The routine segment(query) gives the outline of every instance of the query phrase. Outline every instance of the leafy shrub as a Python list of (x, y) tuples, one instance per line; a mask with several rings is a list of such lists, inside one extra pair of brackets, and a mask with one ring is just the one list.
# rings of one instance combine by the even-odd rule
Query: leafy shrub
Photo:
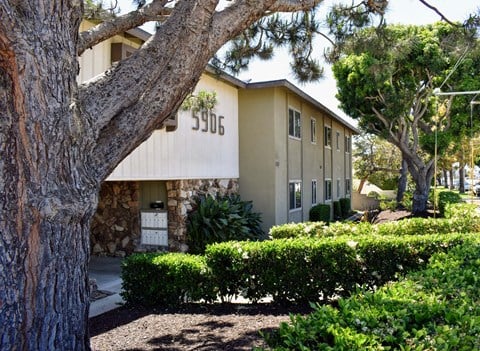
[(378, 236), (395, 236), (418, 235), (437, 234), (460, 233), (468, 233), (480, 231), (480, 215), (478, 215), (474, 206), (466, 204), (457, 204), (453, 205), (449, 205), (447, 213), (448, 218), (410, 218), (399, 221), (389, 222), (378, 224), (372, 224), (368, 222), (354, 223), (332, 223), (328, 226), (320, 221), (318, 225), (314, 222), (298, 223), (294, 223), (272, 227), (270, 234), (273, 239), (307, 237), (318, 237), (347, 236), (354, 237), (363, 235)]
[(265, 335), (269, 349), (280, 350), (403, 350), (480, 350), (480, 293), (480, 280), (477, 275), (480, 268), (480, 245), (477, 238), (475, 245), (470, 242), (451, 250), (448, 254), (440, 253), (435, 255), (425, 270), (412, 273), (404, 280), (388, 285), (374, 292), (361, 292), (348, 299), (339, 299), (338, 308), (317, 305), (314, 312), (306, 316), (291, 316), (291, 323), (282, 323), (277, 332)]
[(215, 298), (215, 294), (208, 267), (206, 266), (205, 257), (178, 253), (168, 253), (162, 254), (151, 253), (147, 254), (134, 254), (129, 256), (122, 261), (122, 296), (127, 303), (147, 306), (164, 305), (177, 305), (182, 303), (202, 300), (211, 301)]
[(330, 215), (331, 208), (330, 205), (326, 204), (317, 204), (310, 209), (309, 214), (309, 220), (313, 222), (322, 222), (329, 223), (331, 218)]
[(259, 242), (227, 242), (208, 246), (205, 253), (207, 264), (211, 268), (212, 279), (220, 294), (230, 296), (241, 295), (255, 301), (268, 296), (279, 302), (291, 301), (300, 302), (326, 300), (339, 295), (348, 295), (360, 286), (375, 287), (394, 279), (398, 273), (404, 273), (425, 263), (433, 253), (446, 250), (464, 241), (466, 236), (459, 234), (442, 235), (403, 236), (399, 237), (385, 236), (381, 237), (359, 236), (354, 239), (345, 236), (319, 239), (308, 238), (294, 239), (282, 239)]
[(351, 199), (349, 198), (340, 198), (339, 201), (343, 218), (347, 218), (351, 213)]
[(296, 238), (299, 237), (314, 237), (318, 235), (328, 226), (328, 223), (320, 221), (313, 222), (290, 223), (276, 226), (272, 226), (268, 234), (274, 239)]
[(393, 211), (397, 208), (397, 202), (396, 200), (386, 199), (382, 199), (379, 204), (380, 210), (384, 211), (388, 210)]
[(195, 210), (189, 213), (187, 225), (187, 241), (190, 252), (200, 254), (204, 252), (206, 245), (217, 242), (222, 242), (232, 240), (260, 240), (265, 238), (265, 234), (261, 228), (261, 219), (260, 214), (254, 213), (252, 203), (247, 201), (242, 201), (238, 195), (233, 195), (216, 198), (209, 196), (199, 197), (196, 206)]
[(337, 220), (341, 219), (343, 218), (342, 209), (339, 201), (333, 201), (333, 205), (334, 219)]
[(451, 204), (458, 203), (462, 202), (461, 196), (457, 193), (452, 191), (440, 191), (437, 195), (437, 199), (436, 199), (439, 212), (442, 217), (445, 213), (445, 209), (447, 204)]

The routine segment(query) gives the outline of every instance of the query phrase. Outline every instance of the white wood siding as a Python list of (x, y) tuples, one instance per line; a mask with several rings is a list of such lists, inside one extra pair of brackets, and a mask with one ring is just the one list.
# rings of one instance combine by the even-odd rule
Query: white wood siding
[(238, 112), (238, 89), (207, 75), (203, 75), (195, 90), (216, 91), (218, 103), (213, 112), (218, 117), (223, 116), (224, 135), (218, 134), (218, 124), (216, 133), (209, 132), (201, 132), (204, 123), (200, 122), (200, 130), (191, 129), (195, 124), (191, 111), (179, 111), (177, 131), (167, 133), (164, 129), (155, 131), (152, 136), (148, 139), (122, 161), (106, 180), (153, 180), (188, 179), (239, 178)]

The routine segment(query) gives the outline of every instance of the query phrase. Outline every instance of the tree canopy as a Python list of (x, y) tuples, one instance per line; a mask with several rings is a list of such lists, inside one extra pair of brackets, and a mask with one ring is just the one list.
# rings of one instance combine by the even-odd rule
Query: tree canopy
[[(457, 71), (455, 65), (464, 53), (471, 55), (476, 44), (473, 33), (459, 26), (454, 26), (448, 23), (441, 22), (424, 26), (412, 26), (396, 25), (360, 30), (343, 45), (343, 54), (334, 65), (333, 69), (338, 87), (338, 98), (344, 111), (353, 118), (358, 120), (361, 129), (380, 136), (399, 148), (416, 185), (413, 203), (413, 212), (422, 212), (426, 210), (429, 189), (434, 169), (434, 149), (440, 152), (448, 147), (451, 140), (448, 133), (453, 130), (457, 136), (462, 130), (459, 123), (458, 128), (452, 129), (452, 96), (447, 99), (440, 99), (434, 95), (434, 89), (446, 83), (449, 88), (454, 89), (461, 86), (464, 75)], [(469, 74), (479, 74), (470, 70)]]

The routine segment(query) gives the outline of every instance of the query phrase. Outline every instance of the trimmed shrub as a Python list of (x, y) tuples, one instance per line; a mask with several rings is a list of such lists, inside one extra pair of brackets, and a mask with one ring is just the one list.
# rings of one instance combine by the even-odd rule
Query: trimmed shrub
[(339, 201), (333, 201), (334, 217), (335, 220), (338, 220), (343, 218), (343, 215), (341, 206)]
[(299, 237), (315, 237), (324, 231), (324, 229), (328, 227), (328, 223), (320, 221), (310, 222), (290, 223), (276, 226), (272, 226), (269, 232), (270, 237), (274, 239), (296, 238)]
[(459, 204), (449, 205), (447, 213), (448, 218), (410, 218), (399, 221), (389, 222), (378, 224), (373, 224), (366, 222), (354, 223), (340, 222), (332, 223), (328, 226), (320, 221), (317, 226), (316, 222), (294, 223), (272, 227), (270, 234), (273, 239), (301, 237), (318, 237), (347, 236), (354, 237), (363, 235), (378, 236), (395, 236), (418, 235), (437, 234), (460, 233), (468, 233), (480, 231), (480, 216), (476, 213), (475, 205), (463, 204)]
[(216, 294), (211, 283), (211, 276), (204, 257), (178, 253), (168, 253), (162, 254), (151, 253), (147, 254), (133, 254), (122, 261), (122, 291), (121, 295), (128, 304), (137, 304), (146, 306), (167, 305), (167, 306), (202, 300), (209, 301), (214, 300)]
[(351, 199), (349, 198), (340, 198), (339, 201), (341, 209), (342, 215), (345, 219), (346, 218), (351, 214)]
[(291, 316), (291, 323), (282, 323), (276, 332), (264, 335), (270, 350), (411, 350), (480, 350), (480, 293), (480, 280), (477, 275), (480, 268), (480, 246), (478, 239), (474, 245), (470, 242), (451, 250), (448, 254), (440, 253), (435, 255), (426, 269), (411, 274), (404, 280), (388, 285), (374, 292), (361, 292), (348, 299), (339, 299), (338, 308), (317, 305), (314, 312), (306, 316)]
[(230, 242), (211, 245), (206, 248), (206, 261), (211, 270), (212, 278), (221, 295), (235, 296), (240, 295), (255, 301), (268, 296), (279, 302), (302, 302), (327, 300), (339, 295), (347, 296), (360, 286), (377, 287), (388, 281), (395, 279), (396, 275), (422, 266), (433, 253), (446, 250), (464, 241), (466, 236), (459, 234), (443, 235), (404, 236), (400, 237), (386, 236), (381, 237), (359, 236), (353, 239), (344, 236), (319, 239), (306, 238), (300, 239), (283, 239), (260, 242)]
[(329, 223), (331, 218), (330, 215), (331, 208), (330, 205), (326, 204), (317, 204), (310, 209), (309, 214), (309, 220), (313, 222), (322, 222)]
[(195, 210), (189, 213), (187, 225), (187, 241), (190, 253), (202, 254), (208, 244), (233, 240), (262, 240), (266, 238), (265, 234), (261, 228), (261, 219), (260, 214), (253, 212), (252, 202), (242, 201), (238, 195), (227, 196), (215, 198), (211, 196), (198, 197)]
[(458, 203), (462, 202), (461, 196), (456, 192), (450, 191), (440, 191), (437, 195), (437, 204), (439, 212), (441, 216), (444, 216), (447, 204), (451, 204)]

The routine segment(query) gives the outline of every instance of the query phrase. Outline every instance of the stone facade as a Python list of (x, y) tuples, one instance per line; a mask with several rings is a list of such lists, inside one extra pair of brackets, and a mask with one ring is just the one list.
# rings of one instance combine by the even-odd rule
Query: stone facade
[[(140, 226), (140, 182), (104, 182), (101, 189), (98, 208), (91, 225), (91, 246), (93, 255), (124, 256), (137, 251), (149, 251), (157, 249), (156, 247), (147, 247), (140, 244), (141, 239)], [(168, 213), (168, 233), (169, 251), (175, 251), (184, 252), (188, 251), (187, 240), (187, 220), (188, 212), (192, 210), (193, 204), (196, 196), (206, 194), (219, 195), (238, 194), (238, 179), (224, 179), (204, 180), (196, 179), (194, 180), (182, 180), (166, 181), (168, 199), (166, 205)]]
[(140, 214), (139, 191), (139, 182), (104, 182), (101, 187), (98, 207), (91, 226), (91, 249), (93, 255), (124, 256), (133, 252), (140, 241), (140, 231), (139, 218)]
[(238, 193), (238, 179), (222, 179), (208, 180), (194, 179), (192, 180), (183, 180), (167, 181), (167, 185), (168, 201), (167, 206), (168, 214), (169, 250), (184, 252), (188, 251), (188, 246), (186, 245), (187, 237), (187, 217), (192, 208), (196, 196), (201, 195), (210, 194), (216, 196), (220, 196)]

